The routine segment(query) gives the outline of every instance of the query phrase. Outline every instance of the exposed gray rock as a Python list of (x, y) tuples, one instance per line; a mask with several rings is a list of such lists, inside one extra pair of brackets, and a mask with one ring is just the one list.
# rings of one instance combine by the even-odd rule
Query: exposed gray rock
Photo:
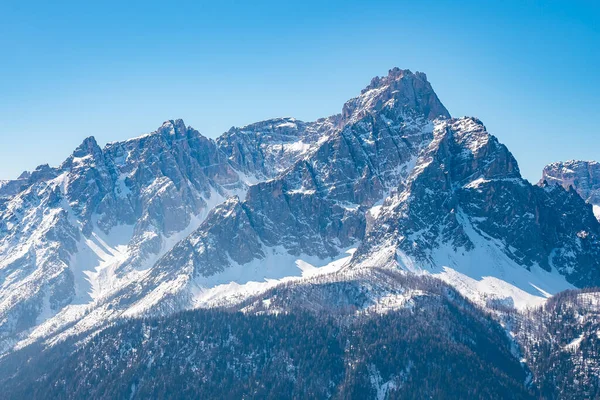
[(576, 194), (557, 187), (540, 187), (531, 185), (521, 177), (515, 160), (506, 147), (486, 131), (482, 123), (474, 118), (445, 120), (436, 126), (434, 139), (421, 155), (405, 188), (386, 200), (372, 228), (355, 254), (354, 264), (369, 263), (374, 252), (382, 246), (391, 248), (386, 259), (376, 261), (393, 266), (403, 266), (397, 251), (415, 257), (417, 261), (432, 268), (437, 265), (435, 251), (449, 246), (452, 250), (443, 250), (449, 252), (464, 253), (474, 249), (475, 245), (467, 230), (473, 230), (476, 235), (486, 240), (496, 240), (503, 253), (525, 268), (537, 266), (550, 272), (554, 267), (576, 286), (600, 285), (600, 226), (593, 216), (592, 211)]
[(368, 114), (380, 111), (385, 108), (394, 108), (398, 110), (413, 111), (431, 120), (440, 117), (449, 119), (450, 115), (433, 90), (424, 73), (419, 72), (413, 73), (409, 70), (404, 70), (397, 68), (392, 68), (386, 76), (373, 78), (370, 84), (361, 91), (361, 95), (347, 102), (343, 107), (342, 116), (343, 121), (358, 121)]
[[(573, 187), (578, 194), (587, 202), (596, 206), (600, 206), (600, 163), (593, 161), (582, 161), (573, 160), (564, 162), (556, 162), (548, 165), (544, 168), (539, 185), (550, 184), (559, 185), (566, 189)], [(598, 211), (596, 211), (597, 216), (598, 218)]]
[(235, 169), (249, 175), (264, 178), (272, 178), (284, 171), (305, 155), (309, 149), (313, 145), (320, 139), (328, 135), (334, 128), (340, 118), (336, 116), (308, 123), (291, 118), (278, 118), (260, 122), (240, 128), (234, 127), (216, 139), (217, 146), (227, 157)]
[(119, 279), (133, 270), (151, 265), (151, 259), (170, 249), (167, 238), (185, 231), (190, 225), (199, 224), (211, 207), (234, 193), (244, 193), (247, 186), (214, 142), (178, 120), (165, 122), (156, 132), (124, 142), (110, 143), (102, 150), (93, 137), (87, 138), (57, 169), (44, 165), (2, 186), (0, 202), (0, 340), (27, 330), (62, 310), (68, 304), (89, 297), (90, 287), (86, 254), (92, 253), (98, 265), (106, 257), (115, 257), (115, 249), (109, 248), (97, 235), (111, 237), (113, 231), (127, 225), (132, 233), (116, 244), (127, 247), (126, 256), (113, 271)]

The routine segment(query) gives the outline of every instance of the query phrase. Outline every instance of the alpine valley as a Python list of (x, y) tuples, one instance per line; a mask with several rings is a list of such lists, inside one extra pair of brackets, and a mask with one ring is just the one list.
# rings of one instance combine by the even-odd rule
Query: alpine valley
[(374, 78), (359, 95), (345, 103), (340, 114), (310, 122), (283, 117), (231, 129), (213, 141), (180, 120), (169, 120), (150, 134), (100, 147), (93, 137), (86, 138), (60, 166), (43, 165), (0, 186), (0, 398), (136, 399), (157, 398), (369, 398), (600, 399), (600, 222), (600, 163), (571, 161), (547, 165), (535, 186), (522, 177), (513, 154), (474, 117), (452, 118), (423, 73), (395, 68), (386, 76)]

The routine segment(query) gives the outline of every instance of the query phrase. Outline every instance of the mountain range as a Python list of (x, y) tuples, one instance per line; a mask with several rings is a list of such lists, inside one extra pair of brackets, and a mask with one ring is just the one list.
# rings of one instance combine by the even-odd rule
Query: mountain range
[(376, 77), (336, 115), (308, 123), (291, 118), (277, 118), (230, 130), (213, 141), (180, 120), (170, 120), (150, 134), (100, 147), (93, 137), (86, 138), (59, 167), (44, 165), (0, 185), (0, 379), (11, 397), (93, 398), (222, 397), (245, 398), (289, 397), (344, 398), (593, 398), (599, 395), (599, 364), (600, 248), (600, 163), (572, 161), (548, 164), (536, 185), (523, 178), (513, 154), (475, 117), (452, 118), (423, 73), (393, 68), (385, 77)]

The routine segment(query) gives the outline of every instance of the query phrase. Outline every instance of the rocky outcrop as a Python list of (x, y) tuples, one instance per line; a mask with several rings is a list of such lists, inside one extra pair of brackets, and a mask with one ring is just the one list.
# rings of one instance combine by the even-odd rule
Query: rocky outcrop
[(339, 118), (335, 116), (308, 123), (291, 118), (278, 118), (260, 122), (240, 128), (234, 127), (216, 139), (216, 143), (220, 150), (228, 159), (236, 170), (252, 176), (257, 176), (261, 179), (267, 179), (275, 177), (284, 171), (305, 155), (311, 147), (321, 139), (328, 136), (335, 127)]
[(543, 169), (541, 181), (537, 185), (558, 185), (568, 190), (571, 187), (588, 203), (594, 206), (594, 212), (599, 219), (600, 215), (600, 163), (593, 161), (582, 161), (572, 160), (564, 162), (556, 162), (548, 165)]

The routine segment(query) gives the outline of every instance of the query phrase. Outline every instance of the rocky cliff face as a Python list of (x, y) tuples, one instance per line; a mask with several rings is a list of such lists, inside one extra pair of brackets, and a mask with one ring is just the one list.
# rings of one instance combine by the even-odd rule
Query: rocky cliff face
[[(420, 82), (424, 76), (393, 69), (387, 78), (373, 81), (381, 83), (381, 87), (370, 86), (357, 98), (349, 101), (344, 108), (346, 122), (322, 137), (298, 160), (276, 177), (249, 187), (245, 200), (233, 198), (214, 209), (201, 226), (167, 253), (143, 279), (122, 290), (114, 299), (124, 296), (131, 298), (126, 304), (141, 309), (156, 308), (156, 303), (148, 307), (147, 297), (149, 293), (169, 292), (169, 296), (159, 296), (161, 306), (169, 310), (193, 303), (191, 294), (205, 286), (197, 281), (222, 273), (231, 268), (251, 269), (255, 263), (267, 263), (275, 255), (287, 254), (328, 259), (338, 256), (343, 249), (355, 246), (362, 240), (367, 224), (367, 210), (385, 198), (407, 179), (421, 151), (432, 140), (434, 121), (422, 112), (433, 104), (437, 110), (447, 114), (441, 103), (437, 103), (429, 96), (414, 96), (415, 80)], [(416, 108), (404, 98), (412, 98), (420, 105)], [(428, 83), (419, 83), (425, 87), (430, 87)]]
[(237, 171), (253, 176), (257, 176), (259, 180), (274, 178), (304, 156), (310, 147), (331, 132), (339, 121), (339, 116), (335, 116), (308, 123), (291, 118), (280, 118), (260, 122), (240, 128), (234, 127), (216, 139), (216, 144)]
[[(162, 315), (201, 304), (234, 288), (243, 300), (247, 282), (316, 273), (316, 264), (345, 277), (370, 267), (399, 269), (437, 275), (477, 302), (500, 300), (517, 306), (569, 287), (600, 284), (599, 225), (588, 206), (577, 194), (556, 185), (534, 186), (522, 179), (512, 154), (474, 118), (452, 119), (423, 74), (393, 68), (386, 77), (373, 79), (360, 95), (344, 104), (341, 114), (308, 123), (284, 117), (229, 130), (216, 140), (207, 139), (180, 120), (165, 122), (155, 133), (100, 147), (92, 137), (85, 140), (62, 165), (56, 168), (44, 166), (0, 186), (0, 336), (6, 349), (19, 340), (53, 339), (97, 329), (108, 321), (144, 314)], [(338, 262), (350, 248), (358, 248), (352, 258)]]
[(598, 261), (599, 228), (588, 206), (575, 193), (551, 186), (539, 187), (531, 185), (521, 177), (515, 160), (505, 146), (488, 133), (481, 122), (473, 118), (447, 119), (435, 127), (433, 140), (420, 156), (406, 186), (385, 201), (373, 225), (355, 256), (355, 264), (364, 266), (373, 263), (373, 253), (387, 253), (387, 259), (377, 259), (376, 262), (411, 269), (416, 263), (434, 269), (445, 263), (456, 254), (475, 254), (478, 247), (492, 243), (504, 255), (517, 264), (527, 269), (538, 268), (551, 272), (555, 269), (578, 287), (600, 282), (600, 265)]
[(421, 72), (412, 73), (411, 71), (394, 68), (389, 71), (387, 76), (373, 78), (370, 84), (361, 91), (361, 95), (347, 102), (344, 106), (342, 112), (342, 120), (355, 122), (370, 114), (376, 113), (385, 109), (407, 110), (431, 120), (438, 118), (449, 118), (450, 114), (440, 101), (429, 83), (425, 74)]
[(588, 203), (594, 206), (594, 213), (598, 219), (600, 216), (600, 163), (593, 161), (582, 161), (572, 160), (570, 161), (553, 163), (546, 166), (543, 171), (539, 185), (551, 184), (552, 185), (559, 185), (568, 190), (571, 187)]
[(13, 337), (61, 311), (67, 305), (85, 303), (102, 296), (120, 284), (135, 278), (139, 272), (152, 265), (157, 257), (198, 225), (212, 207), (234, 193), (244, 193), (251, 179), (238, 174), (215, 142), (204, 137), (181, 121), (166, 121), (156, 132), (124, 142), (110, 143), (102, 150), (93, 138), (87, 138), (62, 165), (56, 168), (41, 166), (34, 171), (4, 185), (0, 202), (0, 268), (2, 272), (0, 284), (0, 331), (5, 338)]

